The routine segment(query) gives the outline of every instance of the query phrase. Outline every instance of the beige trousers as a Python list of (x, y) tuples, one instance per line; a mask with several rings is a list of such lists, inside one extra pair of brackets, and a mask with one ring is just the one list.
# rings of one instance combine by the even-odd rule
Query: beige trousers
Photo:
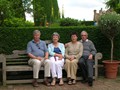
[(68, 59), (66, 59), (65, 65), (65, 69), (67, 73), (67, 78), (75, 79), (76, 81), (76, 76), (78, 65), (78, 63), (77, 65), (78, 61), (79, 60), (75, 59), (71, 61)]
[(32, 66), (33, 68), (33, 78), (38, 79), (39, 75), (39, 73), (41, 66), (44, 66), (44, 70), (45, 74), (44, 77), (50, 77), (50, 64), (51, 64), (49, 59), (45, 60), (44, 61), (44, 57), (41, 61), (37, 59), (30, 59), (28, 62), (28, 64)]

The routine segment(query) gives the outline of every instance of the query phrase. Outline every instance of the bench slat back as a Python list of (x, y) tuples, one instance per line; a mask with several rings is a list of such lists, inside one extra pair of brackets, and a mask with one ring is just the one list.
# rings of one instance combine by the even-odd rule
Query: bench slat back
[[(9, 55), (5, 55), (6, 59), (6, 64), (9, 65), (28, 65), (28, 62), (29, 58), (26, 52), (26, 50), (15, 50), (14, 49), (13, 54)], [(44, 41), (46, 42), (46, 45), (50, 44), (52, 42), (49, 40)]]
[(29, 57), (27, 55), (26, 50), (15, 50), (14, 49), (13, 54), (9, 55), (6, 55), (6, 64), (9, 65), (27, 65), (27, 63), (29, 59)]

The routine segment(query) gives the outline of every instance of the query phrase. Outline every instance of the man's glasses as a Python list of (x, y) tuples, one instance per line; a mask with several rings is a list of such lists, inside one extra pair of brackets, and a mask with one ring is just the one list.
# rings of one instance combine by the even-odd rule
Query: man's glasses
[(39, 44), (36, 44), (36, 45), (38, 48), (39, 49), (40, 49)]

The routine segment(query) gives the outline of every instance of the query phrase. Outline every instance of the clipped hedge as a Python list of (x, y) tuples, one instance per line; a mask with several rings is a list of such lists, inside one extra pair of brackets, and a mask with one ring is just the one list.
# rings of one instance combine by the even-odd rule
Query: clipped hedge
[(81, 25), (89, 26), (93, 25), (92, 26), (94, 25), (94, 21), (81, 21)]
[(81, 24), (79, 23), (81, 22), (76, 19), (68, 18), (64, 18), (60, 20), (60, 26), (80, 26)]
[[(90, 26), (85, 26), (81, 27), (65, 27), (51, 28), (47, 28), (33, 27), (27, 28), (23, 27), (15, 28), (16, 27), (10, 28), (0, 28), (0, 53), (3, 53), (8, 54), (12, 53), (13, 50), (19, 50), (26, 49), (26, 44), (27, 46), (28, 41), (32, 40), (32, 34), (33, 30), (38, 29), (41, 31), (42, 35), (41, 34), (41, 39), (46, 40), (50, 40), (51, 38), (52, 33), (54, 32), (58, 32), (60, 35), (60, 42), (65, 43), (70, 41), (70, 33), (74, 31), (76, 31), (80, 36), (80, 34), (82, 30), (86, 30), (89, 34), (89, 39), (93, 41), (98, 52), (102, 52), (104, 57), (103, 59), (110, 59), (110, 45), (111, 45), (109, 40), (101, 33), (98, 27)], [(120, 39), (119, 34), (117, 38), (116, 36), (115, 42), (114, 57), (114, 59), (120, 60)], [(79, 38), (80, 40), (80, 37)]]

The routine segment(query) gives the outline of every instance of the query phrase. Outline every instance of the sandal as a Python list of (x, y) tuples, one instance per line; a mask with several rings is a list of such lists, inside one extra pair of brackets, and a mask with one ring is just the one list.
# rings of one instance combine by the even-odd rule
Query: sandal
[(60, 80), (59, 85), (60, 86), (64, 85), (64, 84), (63, 80)]
[(76, 80), (73, 80), (72, 84), (76, 84)]
[(70, 79), (68, 82), (68, 85), (72, 85), (72, 81)]
[(55, 86), (56, 82), (54, 79), (51, 83), (51, 86)]

